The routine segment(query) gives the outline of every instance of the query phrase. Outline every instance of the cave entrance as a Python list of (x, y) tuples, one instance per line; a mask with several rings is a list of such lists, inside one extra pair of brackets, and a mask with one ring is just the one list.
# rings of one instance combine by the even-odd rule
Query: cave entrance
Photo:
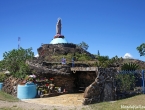
[(74, 92), (76, 93), (80, 93), (84, 92), (85, 88), (91, 84), (93, 81), (94, 83), (94, 81), (96, 77), (96, 72), (92, 71), (87, 72), (89, 71), (87, 71), (83, 72), (85, 71), (76, 71), (78, 72), (74, 73), (74, 79), (75, 77), (74, 83), (75, 87), (74, 88)]

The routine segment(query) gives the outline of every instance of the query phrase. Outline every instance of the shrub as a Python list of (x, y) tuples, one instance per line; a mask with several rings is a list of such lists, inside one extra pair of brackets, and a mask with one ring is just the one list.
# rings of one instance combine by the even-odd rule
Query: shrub
[(123, 74), (119, 73), (120, 74), (117, 74), (116, 78), (116, 82), (117, 90), (123, 92), (128, 91), (134, 89), (135, 85), (135, 79), (134, 74), (128, 73)]
[(29, 60), (33, 58), (34, 54), (32, 51), (32, 48), (25, 49), (21, 48), (19, 49), (14, 49), (8, 52), (5, 52), (3, 55), (4, 58), (1, 63), (0, 67), (5, 69), (11, 72), (11, 74), (15, 77), (19, 78), (23, 78), (26, 76), (24, 75), (30, 74), (30, 70), (28, 66), (25, 62), (27, 61), (25, 60)]
[(4, 80), (5, 80), (7, 76), (5, 74), (1, 73), (0, 76), (0, 82), (4, 82)]
[[(128, 91), (134, 89), (136, 82), (135, 75), (132, 73), (121, 73), (123, 74), (119, 73), (116, 77), (117, 85), (117, 89), (120, 91)], [(127, 71), (125, 72), (129, 71), (127, 72), (131, 71), (134, 71), (138, 69), (139, 67), (140, 66), (136, 64), (131, 62), (132, 63), (124, 63), (121, 68), (122, 71)]]

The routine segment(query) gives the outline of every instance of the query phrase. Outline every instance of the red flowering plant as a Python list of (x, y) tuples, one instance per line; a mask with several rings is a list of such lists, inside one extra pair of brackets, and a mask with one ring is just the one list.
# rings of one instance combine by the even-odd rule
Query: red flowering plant
[(55, 79), (51, 78), (49, 79), (52, 81)]
[(46, 87), (50, 86), (48, 85), (50, 84), (45, 84)]
[(50, 81), (51, 85), (54, 79), (52, 78), (50, 78)]

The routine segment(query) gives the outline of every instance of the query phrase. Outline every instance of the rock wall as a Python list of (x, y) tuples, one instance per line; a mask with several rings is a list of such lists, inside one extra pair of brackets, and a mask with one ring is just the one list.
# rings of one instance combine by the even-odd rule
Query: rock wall
[[(40, 78), (44, 78), (48, 79), (53, 78), (53, 79), (52, 83), (56, 86), (54, 87), (61, 87), (62, 92), (65, 91), (67, 91), (67, 93), (73, 93), (74, 91), (74, 86), (75, 88), (74, 81), (74, 77), (71, 76), (73, 75), (56, 75), (45, 74), (41, 75), (41, 76), (42, 77), (36, 76)], [(46, 84), (45, 81), (44, 84)]]
[(15, 78), (11, 76), (9, 77), (4, 81), (2, 91), (3, 91), (14, 96), (18, 95), (17, 94), (17, 86), (22, 80), (18, 78)]
[(83, 104), (85, 105), (98, 102), (106, 101), (110, 101), (115, 100), (116, 95), (115, 88), (115, 83), (114, 85), (115, 81), (114, 83), (115, 74), (117, 73), (116, 69), (112, 68), (98, 68), (98, 73), (96, 78), (95, 81), (86, 88), (84, 94), (84, 99)]
[(29, 66), (31, 70), (34, 74), (63, 74), (61, 75), (66, 74), (70, 74), (71, 73), (70, 66), (68, 65), (54, 64), (49, 63), (49, 64), (45, 62), (40, 62), (39, 64), (38, 60), (35, 60), (31, 61), (26, 61), (26, 62)]

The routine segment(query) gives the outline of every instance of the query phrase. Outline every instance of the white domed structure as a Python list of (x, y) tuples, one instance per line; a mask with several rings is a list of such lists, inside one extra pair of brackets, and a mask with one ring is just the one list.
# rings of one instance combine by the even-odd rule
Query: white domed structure
[(67, 43), (67, 41), (63, 38), (57, 38), (53, 39), (50, 43), (51, 44), (56, 44), (63, 43)]
[(68, 43), (63, 35), (61, 35), (61, 19), (58, 19), (58, 21), (56, 25), (56, 34), (53, 39), (50, 43), (51, 44), (57, 44), (64, 43)]
[(130, 53), (126, 53), (123, 58), (126, 59), (132, 59), (133, 58), (131, 54)]
[(35, 57), (39, 57), (39, 54), (36, 54)]

